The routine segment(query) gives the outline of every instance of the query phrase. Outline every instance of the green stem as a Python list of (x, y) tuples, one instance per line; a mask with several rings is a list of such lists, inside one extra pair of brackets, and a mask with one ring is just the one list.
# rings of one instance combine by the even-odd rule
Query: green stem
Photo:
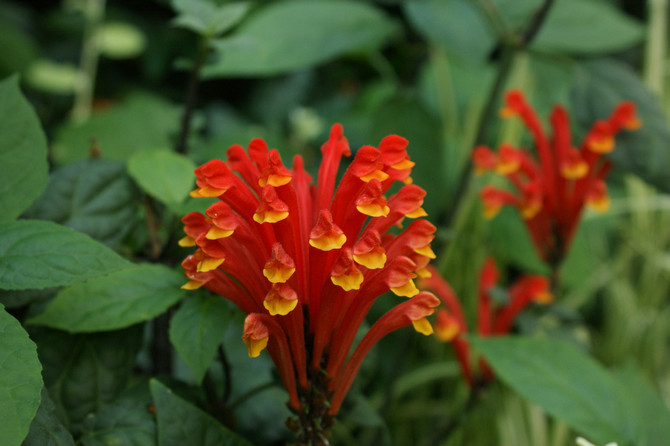
[(87, 120), (90, 116), (92, 108), (94, 90), (100, 50), (100, 44), (98, 34), (99, 27), (103, 19), (105, 8), (105, 0), (87, 0), (84, 7), (85, 28), (83, 38), (83, 42), (80, 60), (80, 66), (81, 78), (77, 86), (74, 99), (74, 104), (71, 113), (71, 119), (76, 122), (81, 122)]
[[(484, 144), (487, 140), (488, 134), (492, 121), (495, 116), (496, 107), (511, 71), (516, 55), (527, 48), (539, 31), (552, 5), (555, 0), (545, 0), (543, 4), (537, 11), (525, 30), (517, 35), (511, 35), (501, 42), (502, 46), (502, 53), (496, 78), (488, 96), (474, 139), (473, 146)], [(449, 208), (438, 217), (438, 226), (448, 226), (453, 219), (459, 207), (461, 200), (457, 198), (463, 197), (472, 173), (472, 163), (468, 163), (461, 174), (455, 190), (455, 198), (454, 205)], [(478, 6), (484, 4), (495, 7), (491, 2), (477, 2)], [(486, 16), (496, 16), (490, 10), (485, 9)]]
[(206, 60), (209, 49), (209, 39), (201, 36), (196, 57), (190, 75), (187, 87), (184, 109), (184, 113), (182, 117), (179, 136), (175, 148), (176, 153), (186, 153), (188, 137), (190, 133), (192, 119), (196, 104), (199, 82), (200, 72), (203, 65)]
[(646, 45), (644, 75), (645, 81), (648, 87), (661, 98), (663, 98), (664, 85), (665, 81), (665, 70), (667, 42), (666, 44), (667, 28), (668, 0), (648, 0), (649, 19), (647, 43)]

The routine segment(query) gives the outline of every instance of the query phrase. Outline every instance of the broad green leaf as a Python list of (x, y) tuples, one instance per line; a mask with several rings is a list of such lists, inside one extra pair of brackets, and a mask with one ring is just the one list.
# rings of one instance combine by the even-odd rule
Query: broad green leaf
[(131, 266), (105, 276), (91, 279), (85, 282), (74, 284), (60, 292), (43, 313), (29, 320), (28, 323), (58, 328), (74, 333), (104, 331), (114, 330), (152, 319), (163, 312), (182, 297), (184, 292), (180, 287), (184, 280), (180, 274), (162, 265), (142, 264)]
[(445, 48), (448, 52), (463, 60), (471, 63), (484, 64), (487, 60), (495, 46), (496, 41), (494, 33), (490, 30), (488, 24), (474, 2), (467, 0), (415, 0), (404, 3), (404, 8), (410, 22), (426, 39)]
[(636, 421), (642, 425), (644, 430), (644, 436), (640, 438), (640, 445), (651, 446), (663, 444), (670, 436), (670, 411), (667, 404), (664, 401), (660, 392), (652, 387), (645, 379), (641, 371), (629, 366), (615, 372), (614, 376), (625, 389), (632, 404), (636, 410), (632, 412), (639, 417)]
[(158, 446), (182, 446), (188, 444), (204, 446), (217, 446), (221, 445), (234, 446), (251, 446), (248, 442), (222, 425), (212, 417), (194, 406), (178, 397), (168, 388), (153, 378), (150, 385), (155, 407), (158, 424)]
[(156, 422), (155, 415), (149, 410), (152, 402), (148, 381), (142, 381), (137, 385), (133, 386), (111, 402), (100, 407), (96, 413), (86, 419), (83, 427), (84, 431), (79, 441), (84, 446), (135, 445), (149, 446), (156, 444)]
[(38, 118), (28, 102), (23, 96), (18, 86), (18, 77), (12, 77), (0, 82), (0, 151), (0, 210), (0, 221), (12, 220), (21, 214), (40, 194), (47, 183), (48, 175), (46, 138), (41, 128)]
[(618, 441), (620, 446), (632, 446), (640, 434), (640, 426), (635, 424), (635, 417), (631, 416), (631, 403), (623, 388), (608, 371), (590, 357), (570, 344), (554, 340), (506, 337), (486, 339), (474, 339), (473, 343), (491, 365), (498, 376), (514, 390), (555, 417), (563, 421), (586, 437), (599, 443)]
[(221, 344), (230, 318), (230, 310), (224, 299), (218, 296), (204, 295), (193, 295), (186, 298), (171, 320), (169, 332), (171, 342), (181, 357), (193, 372), (198, 383), (200, 382), (215, 356), (217, 347)]
[(207, 78), (229, 76), (267, 76), (314, 66), (351, 52), (377, 49), (396, 31), (396, 24), (377, 8), (363, 2), (314, 0), (309, 2), (301, 1), (289, 1), (272, 3), (265, 6), (243, 23), (230, 39), (215, 41), (214, 45), (218, 59), (203, 68), (203, 76)]
[(30, 304), (34, 302), (38, 302), (45, 301), (51, 298), (56, 294), (57, 288), (47, 288), (45, 289), (11, 290), (4, 290), (0, 289), (0, 304), (4, 305), (7, 308), (15, 308)]
[(172, 6), (180, 14), (174, 19), (173, 23), (177, 26), (189, 29), (206, 37), (213, 37), (221, 34), (227, 31), (240, 22), (247, 14), (251, 5), (251, 2), (238, 2), (217, 6), (212, 0), (172, 0)]
[(195, 177), (193, 172), (196, 167), (194, 162), (185, 156), (176, 153), (163, 150), (153, 150), (151, 151), (140, 151), (132, 155), (128, 162), (128, 172), (132, 177), (144, 190), (155, 198), (166, 204), (183, 202), (194, 187), (194, 181)]
[(105, 246), (85, 235), (51, 222), (25, 220), (21, 221), (0, 223), (0, 288), (8, 290), (36, 289), (66, 285), (113, 272), (129, 266), (129, 262)]
[(36, 347), (18, 321), (5, 311), (4, 307), (0, 304), (0, 416), (3, 426), (0, 430), (0, 444), (8, 446), (20, 445), (28, 433), (32, 420), (36, 413), (40, 404), (40, 393), (43, 386), (41, 374), (41, 366), (37, 356)]
[(607, 53), (627, 49), (641, 42), (644, 37), (644, 29), (642, 24), (623, 14), (614, 6), (610, 2), (598, 0), (557, 0), (550, 10), (545, 21), (532, 44), (533, 48), (545, 51), (579, 54)]
[(391, 134), (397, 134), (409, 140), (407, 151), (410, 157), (416, 164), (412, 171), (412, 177), (417, 185), (425, 189), (427, 193), (424, 203), (428, 214), (434, 212), (448, 204), (443, 200), (444, 180), (436, 171), (442, 164), (440, 123), (436, 116), (430, 113), (422, 103), (412, 97), (396, 96), (382, 104), (372, 118), (372, 127), (369, 137), (368, 143), (375, 145), (384, 137)]
[(179, 121), (179, 110), (172, 104), (159, 97), (144, 93), (134, 93), (122, 102), (113, 104), (109, 108), (96, 113), (88, 120), (82, 123), (67, 123), (57, 131), (52, 148), (53, 159), (58, 165), (87, 158), (92, 148), (99, 149), (103, 158), (125, 161), (133, 153), (139, 150), (171, 147), (172, 138)]
[(143, 331), (140, 325), (128, 329), (112, 332), (77, 335), (70, 335), (64, 332), (40, 327), (31, 327), (31, 336), (38, 346), (39, 357), (44, 369), (43, 376), (50, 395), (56, 405), (66, 427), (76, 438), (80, 435), (85, 418), (96, 412), (106, 404), (115, 400), (127, 388), (135, 366), (135, 358), (142, 344)]
[(631, 100), (636, 104), (638, 115), (642, 121), (642, 128), (632, 132), (622, 131), (616, 138), (616, 147), (609, 156), (614, 162), (618, 169), (631, 172), (663, 191), (670, 192), (670, 181), (668, 181), (668, 166), (670, 166), (670, 149), (668, 145), (670, 138), (670, 130), (667, 119), (654, 96), (642, 83), (633, 69), (618, 61), (607, 59), (600, 59), (580, 63), (572, 93), (572, 112), (584, 129), (588, 128), (598, 119), (606, 118), (621, 100)]
[(25, 215), (29, 218), (53, 221), (86, 234), (110, 247), (114, 247), (125, 237), (136, 221), (136, 209), (134, 204), (137, 200), (137, 190), (125, 172), (125, 165), (120, 162), (98, 159), (88, 159), (64, 166), (52, 173), (47, 188)]
[(38, 411), (30, 426), (30, 431), (21, 446), (74, 446), (75, 444), (72, 436), (63, 425), (57, 415), (55, 405), (51, 399), (46, 388), (42, 388), (41, 401)]

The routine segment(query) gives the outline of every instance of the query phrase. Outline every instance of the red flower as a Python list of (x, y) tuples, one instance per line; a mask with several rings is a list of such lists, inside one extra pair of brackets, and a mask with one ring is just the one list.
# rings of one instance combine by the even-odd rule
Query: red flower
[(519, 116), (534, 138), (536, 156), (525, 150), (515, 148), (509, 144), (502, 144), (497, 153), (484, 146), (474, 148), (472, 159), (477, 173), (493, 170), (507, 178), (514, 188), (514, 193), (491, 186), (484, 187), (481, 193), (485, 216), (492, 219), (504, 205), (512, 205), (519, 209), (538, 252), (543, 259), (556, 266), (565, 256), (573, 237), (585, 204), (600, 212), (606, 211), (610, 205), (604, 180), (610, 169), (610, 163), (600, 156), (614, 150), (614, 138), (621, 129), (635, 130), (642, 124), (635, 114), (635, 105), (630, 102), (623, 102), (615, 109), (607, 120), (597, 121), (586, 135), (579, 149), (572, 146), (568, 114), (562, 106), (555, 106), (550, 118), (552, 130), (551, 139), (546, 133), (536, 113), (519, 90), (512, 90), (506, 94), (505, 106), (501, 111), (501, 117)]
[[(179, 242), (183, 246), (196, 246), (197, 250), (182, 262), (189, 280), (183, 288), (193, 289), (203, 286), (235, 303), (246, 315), (243, 339), (251, 357), (258, 356), (266, 346), (289, 393), (291, 409), (300, 413), (319, 409), (310, 398), (315, 389), (331, 403), (322, 413), (323, 421), (336, 414), (366, 354), (374, 344), (391, 331), (411, 324), (424, 335), (433, 331), (426, 319), (440, 302), (434, 295), (417, 290), (413, 279), (424, 272), (429, 259), (435, 257), (429, 246), (436, 228), (426, 220), (415, 220), (397, 235), (387, 232), (392, 226), (401, 224), (405, 217), (414, 218), (426, 215), (421, 207), (426, 192), (411, 183), (409, 176), (413, 164), (406, 153), (407, 140), (394, 135), (383, 138), (378, 149), (369, 145), (360, 148), (337, 185), (336, 181), (341, 157), (352, 155), (340, 124), (332, 126), (329, 141), (322, 146), (322, 161), (315, 186), (303, 166), (302, 158), (296, 155), (291, 170), (285, 167), (277, 151), (268, 149), (264, 141), (257, 139), (251, 142), (247, 153), (239, 144), (229, 148), (227, 161), (213, 160), (195, 169), (197, 188), (191, 196), (220, 198), (205, 214), (191, 213), (182, 218), (187, 236)], [(355, 336), (373, 302), (388, 290), (411, 299), (401, 302), (375, 323), (351, 353)], [(396, 181), (407, 183), (387, 199), (385, 195)]]
[[(507, 291), (508, 302), (494, 305), (491, 292), (497, 283), (499, 274), (493, 259), (489, 258), (484, 264), (480, 273), (478, 296), (477, 333), (480, 337), (500, 336), (509, 332), (517, 315), (532, 302), (543, 304), (553, 302), (553, 297), (549, 290), (549, 282), (547, 278), (539, 275), (526, 275), (517, 280)], [(435, 336), (443, 342), (451, 342), (465, 378), (471, 387), (480, 379), (489, 380), (493, 378), (492, 372), (484, 360), (479, 360), (479, 373), (473, 373), (472, 361), (469, 344), (466, 338), (468, 326), (464, 312), (454, 291), (433, 267), (427, 267), (432, 276), (421, 280), (420, 286), (435, 292), (445, 305), (439, 310), (435, 324)]]

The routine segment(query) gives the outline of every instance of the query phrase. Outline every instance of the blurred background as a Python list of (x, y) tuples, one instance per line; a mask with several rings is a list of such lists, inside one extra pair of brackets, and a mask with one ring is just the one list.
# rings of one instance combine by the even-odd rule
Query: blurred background
[[(550, 273), (537, 255), (517, 214), (508, 208), (492, 221), (483, 220), (477, 192), (491, 179), (471, 176), (469, 157), (474, 144), (496, 146), (503, 141), (529, 146), (532, 140), (519, 122), (496, 117), (505, 90), (521, 88), (544, 120), (557, 102), (569, 109), (575, 145), (594, 120), (605, 118), (620, 100), (636, 101), (643, 128), (621, 136), (611, 157), (615, 168), (608, 180), (613, 205), (606, 215), (585, 214), (574, 244), (560, 271), (553, 305), (524, 312), (515, 329), (518, 333), (549, 336), (570, 341), (631, 382), (668, 401), (670, 394), (670, 163), (668, 23), (669, 7), (667, 0), (563, 0), (259, 1), (236, 4), (212, 0), (79, 0), (47, 1), (0, 1), (0, 79), (18, 72), (23, 91), (36, 110), (49, 142), (52, 184), (25, 216), (56, 221), (88, 234), (128, 256), (176, 265), (186, 253), (175, 244), (181, 235), (178, 217), (199, 206), (179, 193), (147, 203), (142, 177), (153, 159), (142, 159), (144, 151), (177, 151), (189, 169), (213, 158), (224, 158), (227, 147), (261, 136), (286, 159), (300, 153), (314, 175), (331, 123), (340, 122), (353, 149), (395, 133), (409, 139), (414, 181), (428, 192), (425, 207), (438, 230), (434, 248), (439, 257), (434, 263), (453, 286), (470, 316), (474, 317), (479, 268), (487, 255), (496, 258), (508, 284), (521, 273)], [(448, 345), (397, 332), (381, 342), (366, 361), (334, 432), (334, 444), (379, 445), (431, 444), (561, 446), (575, 443), (571, 430), (502, 385), (492, 385), (445, 442), (432, 442), (432, 433), (444, 429), (460, 412), (469, 392)], [(281, 423), (288, 415), (283, 390), (272, 384), (272, 366), (267, 356), (250, 361), (240, 338), (242, 314), (230, 310), (222, 342), (232, 366), (232, 412), (237, 430), (258, 444), (283, 444), (290, 435)], [(168, 365), (185, 387), (194, 382), (187, 368), (175, 354)], [(42, 300), (32, 298), (12, 304), (29, 312), (36, 312)], [(89, 195), (63, 192), (74, 181), (85, 181)], [(80, 167), (91, 158), (110, 160), (114, 165)], [(135, 371), (147, 370), (149, 358), (140, 354)], [(373, 318), (386, 310), (383, 303), (373, 308)], [(221, 381), (216, 364), (211, 368), (212, 379)], [(547, 15), (538, 18), (538, 12), (549, 3)], [(190, 187), (192, 178), (174, 178)]]

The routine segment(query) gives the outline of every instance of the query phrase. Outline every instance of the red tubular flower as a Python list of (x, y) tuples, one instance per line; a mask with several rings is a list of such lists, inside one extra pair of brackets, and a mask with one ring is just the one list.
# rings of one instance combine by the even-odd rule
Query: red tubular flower
[(505, 118), (518, 116), (524, 123), (533, 137), (535, 145), (535, 155), (507, 144), (501, 145), (497, 153), (484, 146), (478, 146), (473, 150), (472, 159), (477, 173), (494, 170), (507, 178), (513, 187), (513, 192), (486, 186), (481, 192), (485, 216), (492, 219), (504, 205), (511, 205), (518, 208), (540, 256), (551, 265), (558, 265), (566, 255), (574, 235), (585, 204), (600, 212), (606, 211), (610, 205), (604, 180), (610, 166), (601, 156), (614, 150), (616, 134), (622, 129), (635, 130), (642, 124), (635, 114), (635, 104), (625, 101), (620, 103), (606, 120), (597, 121), (586, 135), (579, 149), (572, 146), (568, 114), (562, 106), (556, 106), (550, 117), (552, 135), (547, 135), (537, 114), (519, 90), (512, 90), (505, 96), (505, 105), (499, 114)]
[[(547, 304), (553, 301), (553, 297), (549, 290), (549, 282), (546, 277), (537, 275), (525, 275), (520, 278), (507, 289), (508, 301), (501, 304), (494, 304), (491, 294), (492, 289), (496, 286), (499, 274), (493, 259), (489, 258), (485, 262), (480, 272), (479, 282), (476, 333), (481, 337), (499, 336), (509, 333), (517, 315), (532, 302)], [(474, 373), (469, 342), (466, 338), (468, 327), (462, 307), (454, 291), (433, 266), (428, 267), (431, 276), (420, 280), (420, 288), (434, 291), (444, 305), (438, 312), (435, 324), (435, 335), (440, 341), (451, 343), (465, 378), (470, 386), (474, 386), (477, 381), (493, 379), (493, 374), (486, 362), (482, 358), (478, 362), (478, 372)]]
[[(277, 151), (269, 149), (261, 139), (252, 141), (246, 153), (239, 144), (229, 148), (227, 161), (213, 160), (196, 169), (198, 187), (191, 195), (220, 198), (205, 214), (191, 213), (183, 218), (186, 235), (179, 245), (198, 247), (183, 263), (188, 281), (184, 288), (193, 289), (202, 286), (229, 299), (247, 314), (243, 339), (252, 358), (267, 348), (289, 393), (289, 406), (296, 412), (318, 418), (326, 425), (335, 416), (366, 354), (376, 342), (391, 331), (411, 324), (419, 333), (430, 334), (433, 330), (425, 318), (432, 313), (440, 301), (430, 293), (420, 293), (413, 281), (434, 255), (430, 247), (436, 227), (424, 220), (416, 220), (399, 234), (386, 232), (406, 219), (426, 216), (421, 206), (426, 192), (408, 182), (412, 163), (407, 154), (407, 140), (395, 135), (384, 138), (378, 147), (367, 146), (360, 148), (338, 185), (336, 179), (341, 158), (352, 155), (340, 124), (332, 126), (329, 140), (321, 147), (323, 157), (316, 185), (304, 170), (301, 157), (295, 157), (292, 169), (285, 167)], [(374, 324), (360, 343), (354, 347), (354, 338), (369, 309), (379, 296), (390, 291), (406, 298)], [(387, 199), (386, 195), (395, 181), (406, 183)], [(315, 393), (330, 401), (330, 405), (315, 405)]]

